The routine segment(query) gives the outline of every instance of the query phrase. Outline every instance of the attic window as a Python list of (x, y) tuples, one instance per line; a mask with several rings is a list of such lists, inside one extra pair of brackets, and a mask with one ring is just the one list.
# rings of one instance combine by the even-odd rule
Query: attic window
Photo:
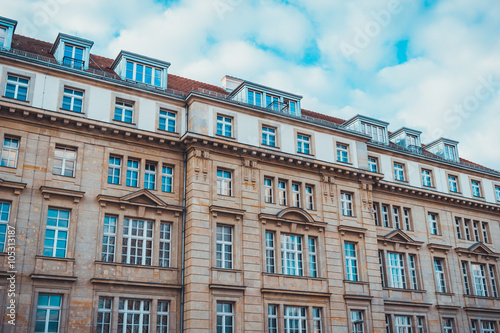
[(446, 145), (445, 143), (445, 158), (448, 160), (456, 161), (456, 151), (455, 147), (451, 145)]
[(69, 44), (65, 44), (64, 47), (63, 65), (73, 68), (79, 69), (83, 69), (84, 67), (84, 49), (80, 47), (74, 46)]
[(361, 125), (361, 129), (362, 133), (366, 134), (372, 137), (372, 140), (376, 142), (385, 143), (386, 141), (386, 137), (385, 128), (362, 122)]
[(418, 146), (418, 137), (414, 135), (407, 134), (407, 146)]
[(162, 86), (162, 69), (157, 68), (134, 62), (130, 61), (126, 61), (126, 79), (128, 79), (160, 87)]
[(3, 27), (0, 27), (0, 48), (3, 48), (4, 46), (7, 33), (7, 29)]

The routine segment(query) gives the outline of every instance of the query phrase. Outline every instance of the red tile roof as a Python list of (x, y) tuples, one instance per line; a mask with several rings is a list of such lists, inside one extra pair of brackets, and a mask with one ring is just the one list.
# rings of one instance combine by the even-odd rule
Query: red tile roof
[(338, 118), (319, 113), (305, 109), (301, 109), (302, 113), (302, 115), (307, 116), (314, 118), (315, 118), (328, 121), (337, 124), (342, 124), (346, 121), (345, 120)]

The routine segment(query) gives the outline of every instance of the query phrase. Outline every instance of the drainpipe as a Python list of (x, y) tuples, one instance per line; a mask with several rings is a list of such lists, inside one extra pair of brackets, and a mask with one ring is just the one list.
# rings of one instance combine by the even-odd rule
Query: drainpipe
[[(182, 218), (182, 224), (181, 255), (181, 298), (180, 315), (181, 313), (180, 322), (180, 333), (184, 332), (184, 316), (185, 284), (185, 242), (186, 208), (186, 195), (187, 173), (187, 152), (183, 150), (183, 194), (182, 205), (183, 209)], [(188, 120), (188, 106), (186, 102), (185, 109), (186, 107), (185, 120), (185, 132), (187, 132)]]

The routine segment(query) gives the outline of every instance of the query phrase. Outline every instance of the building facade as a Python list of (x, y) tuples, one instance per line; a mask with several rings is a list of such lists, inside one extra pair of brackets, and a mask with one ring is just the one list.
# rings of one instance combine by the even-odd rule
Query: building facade
[(2, 332), (321, 332), (325, 333), (398, 332), (500, 332), (499, 264), (500, 214), (500, 172), (459, 158), (457, 141), (441, 138), (423, 146), (419, 131), (405, 128), (389, 133), (389, 123), (359, 115), (347, 121), (301, 109), (301, 96), (226, 75), (220, 87), (168, 74), (170, 63), (122, 50), (115, 60), (91, 54), (92, 41), (60, 33), (53, 44), (14, 34), (17, 21), (0, 17), (0, 136), (1, 148), (0, 185), (0, 303)]

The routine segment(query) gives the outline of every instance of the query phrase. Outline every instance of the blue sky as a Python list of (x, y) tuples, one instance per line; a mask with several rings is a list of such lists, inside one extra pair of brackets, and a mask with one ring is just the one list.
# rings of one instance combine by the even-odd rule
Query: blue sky
[(0, 15), (19, 20), (17, 33), (53, 42), (60, 31), (94, 40), (93, 52), (113, 59), (123, 49), (172, 62), (169, 72), (209, 83), (219, 85), (222, 77), (228, 74), (302, 95), (304, 108), (346, 119), (359, 113), (390, 122), (390, 131), (404, 126), (420, 130), (425, 143), (444, 136), (459, 141), (459, 152), (462, 157), (500, 170), (500, 155), (498, 129), (500, 125), (500, 37), (500, 2), (496, 0), (293, 0), (285, 1), (263, 0), (130, 0), (126, 1), (20, 0), (3, 3)]

